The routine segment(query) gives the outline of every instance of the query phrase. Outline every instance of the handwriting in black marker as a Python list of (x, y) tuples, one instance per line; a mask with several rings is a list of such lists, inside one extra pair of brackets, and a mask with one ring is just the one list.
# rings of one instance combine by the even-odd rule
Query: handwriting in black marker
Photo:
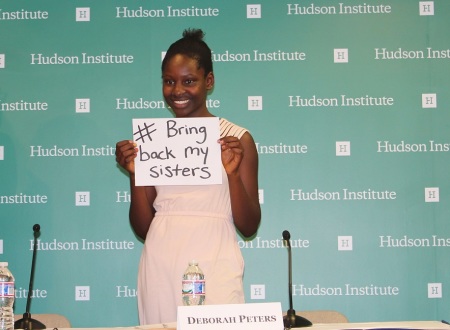
[(155, 125), (154, 123), (148, 126), (147, 123), (144, 123), (144, 127), (142, 129), (140, 125), (138, 125), (138, 131), (137, 131), (133, 133), (134, 136), (139, 135), (139, 136), (140, 137), (135, 140), (137, 141), (141, 140), (144, 144), (145, 142), (145, 137), (146, 137), (150, 140), (148, 141), (153, 141), (151, 135), (152, 133), (156, 131), (156, 129), (154, 129), (151, 131), (148, 129)]

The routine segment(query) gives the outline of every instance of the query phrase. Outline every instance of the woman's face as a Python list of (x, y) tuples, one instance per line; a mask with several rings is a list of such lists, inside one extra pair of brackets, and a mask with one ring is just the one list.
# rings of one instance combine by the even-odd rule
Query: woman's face
[(206, 106), (207, 92), (214, 86), (214, 75), (210, 72), (205, 78), (205, 73), (203, 68), (198, 69), (198, 64), (196, 60), (181, 54), (177, 54), (167, 62), (162, 73), (163, 85), (163, 95), (167, 103), (174, 112), (177, 117), (198, 117), (211, 116)]

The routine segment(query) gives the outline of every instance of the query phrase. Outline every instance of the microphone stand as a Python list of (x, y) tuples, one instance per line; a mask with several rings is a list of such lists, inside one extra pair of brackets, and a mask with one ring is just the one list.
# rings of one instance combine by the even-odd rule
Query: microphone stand
[(289, 301), (290, 307), (288, 311), (287, 310), (287, 315), (283, 317), (283, 321), (285, 329), (298, 328), (303, 327), (307, 327), (312, 326), (312, 323), (308, 320), (296, 314), (293, 308), (292, 289), (292, 257), (290, 239), (290, 235), (289, 231), (285, 230), (282, 234), (285, 241), (286, 241), (288, 249), (289, 278)]
[(40, 233), (40, 225), (36, 223), (33, 227), (34, 235), (34, 242), (33, 249), (32, 264), (30, 276), (29, 287), (26, 307), (26, 311), (23, 315), (23, 318), (18, 320), (14, 323), (14, 329), (22, 329), (26, 330), (39, 329), (46, 329), (45, 325), (39, 321), (31, 318), (30, 309), (31, 297), (34, 279), (35, 265), (36, 254), (37, 246), (37, 238)]

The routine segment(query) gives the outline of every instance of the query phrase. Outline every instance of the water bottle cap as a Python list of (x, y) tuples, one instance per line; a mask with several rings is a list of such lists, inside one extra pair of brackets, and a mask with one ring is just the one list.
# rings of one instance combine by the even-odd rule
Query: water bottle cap
[(8, 266), (8, 262), (0, 262), (0, 267), (7, 267)]
[(190, 261), (189, 264), (192, 265), (198, 265), (198, 261), (194, 259)]

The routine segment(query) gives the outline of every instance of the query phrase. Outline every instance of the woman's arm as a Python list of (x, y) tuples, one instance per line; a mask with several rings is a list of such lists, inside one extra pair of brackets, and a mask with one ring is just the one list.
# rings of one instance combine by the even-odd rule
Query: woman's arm
[(129, 217), (130, 223), (135, 233), (141, 238), (145, 240), (147, 232), (154, 217), (155, 211), (153, 207), (153, 203), (155, 199), (156, 195), (156, 191), (154, 187), (148, 187), (136, 186), (134, 180), (134, 174), (130, 179), (131, 202), (130, 204)]
[(133, 141), (127, 140), (116, 143), (116, 160), (120, 166), (124, 168), (129, 173), (130, 181), (130, 190), (131, 200), (129, 214), (130, 223), (137, 236), (145, 240), (146, 235), (150, 225), (154, 217), (155, 212), (153, 207), (153, 203), (156, 197), (156, 191), (154, 187), (135, 186), (135, 170), (134, 159), (136, 158), (138, 149)]
[(261, 212), (258, 193), (258, 155), (254, 141), (250, 133), (246, 132), (239, 140), (237, 137), (225, 137), (220, 140), (222, 148), (222, 162), (226, 171), (228, 178), (233, 219), (236, 227), (245, 237), (250, 237), (256, 233), (261, 219)]

